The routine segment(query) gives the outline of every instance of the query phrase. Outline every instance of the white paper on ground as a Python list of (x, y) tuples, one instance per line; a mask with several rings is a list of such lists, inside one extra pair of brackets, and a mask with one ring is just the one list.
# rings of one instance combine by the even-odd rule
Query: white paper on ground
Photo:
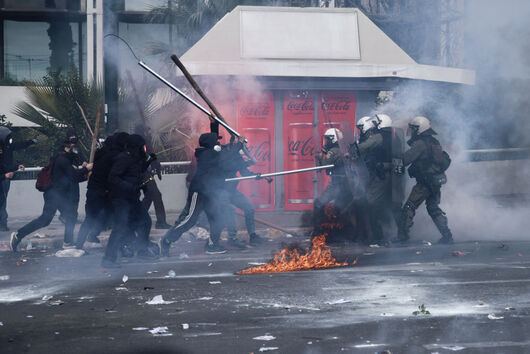
[(278, 347), (262, 347), (258, 350), (261, 352), (270, 351), (277, 350), (280, 348)]
[(165, 301), (162, 296), (163, 295), (156, 295), (150, 300), (145, 303), (151, 305), (169, 304), (173, 303), (175, 301)]
[(276, 339), (277, 338), (271, 335), (268, 334), (266, 335), (255, 337), (252, 339), (257, 340), (268, 341)]

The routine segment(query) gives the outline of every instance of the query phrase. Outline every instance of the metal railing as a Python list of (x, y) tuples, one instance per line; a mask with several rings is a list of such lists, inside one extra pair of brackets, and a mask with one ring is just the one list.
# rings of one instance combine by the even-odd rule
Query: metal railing
[[(162, 170), (162, 174), (172, 174), (187, 173), (190, 165), (191, 165), (191, 161), (174, 161), (172, 162), (161, 162)], [(26, 167), (24, 171), (17, 171), (13, 179), (16, 180), (31, 180), (37, 178), (37, 174), (41, 171), (43, 167)]]

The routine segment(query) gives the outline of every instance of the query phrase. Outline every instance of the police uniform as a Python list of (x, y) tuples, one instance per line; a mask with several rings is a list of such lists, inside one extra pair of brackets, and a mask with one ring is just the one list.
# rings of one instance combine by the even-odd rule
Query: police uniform
[(334, 167), (326, 170), (327, 174), (331, 176), (331, 181), (326, 188), (314, 201), (314, 231), (316, 235), (320, 232), (320, 225), (324, 220), (324, 209), (325, 205), (334, 200), (337, 210), (343, 210), (348, 205), (351, 198), (351, 192), (349, 191), (343, 161), (339, 147), (336, 145), (325, 151), (325, 157), (319, 158), (319, 165), (326, 165), (333, 164)]
[(442, 236), (440, 242), (445, 243), (452, 242), (452, 234), (448, 226), (448, 221), (445, 213), (440, 209), (439, 205), (441, 197), (441, 186), (444, 182), (442, 174), (434, 160), (433, 155), (433, 147), (441, 150), (439, 141), (433, 137), (435, 133), (431, 128), (420, 134), (415, 136), (406, 143), (411, 147), (404, 153), (403, 166), (411, 165), (408, 170), (410, 177), (416, 178), (416, 184), (412, 189), (408, 198), (401, 211), (398, 234), (399, 241), (405, 241), (409, 239), (409, 230), (412, 225), (416, 209), (425, 201), (428, 214), (429, 214)]

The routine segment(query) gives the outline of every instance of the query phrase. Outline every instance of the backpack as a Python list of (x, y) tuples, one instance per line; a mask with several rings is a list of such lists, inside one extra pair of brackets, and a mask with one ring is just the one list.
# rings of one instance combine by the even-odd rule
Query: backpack
[(53, 186), (52, 173), (54, 165), (55, 159), (50, 159), (49, 163), (37, 174), (36, 185), (35, 184), (36, 189), (42, 192), (44, 192), (51, 188)]
[(441, 145), (437, 144), (433, 144), (432, 147), (432, 158), (434, 163), (439, 170), (439, 173), (444, 173), (449, 167), (451, 163), (451, 159), (449, 155), (446, 151), (443, 151)]

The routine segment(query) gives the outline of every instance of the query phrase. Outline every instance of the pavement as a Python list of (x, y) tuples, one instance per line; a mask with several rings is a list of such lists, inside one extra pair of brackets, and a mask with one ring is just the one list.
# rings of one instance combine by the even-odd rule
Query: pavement
[[(392, 248), (346, 244), (332, 244), (332, 254), (340, 261), (347, 261), (349, 266), (320, 270), (271, 274), (237, 275), (237, 271), (268, 261), (274, 252), (286, 244), (295, 243), (302, 247), (310, 245), (307, 237), (294, 237), (266, 230), (259, 231), (270, 240), (262, 246), (240, 250), (230, 249), (226, 254), (211, 256), (203, 253), (204, 241), (188, 234), (172, 246), (171, 257), (148, 261), (135, 258), (122, 260), (121, 269), (101, 269), (100, 264), (103, 250), (99, 248), (88, 249), (88, 254), (78, 258), (58, 258), (54, 247), (61, 224), (55, 224), (41, 233), (50, 237), (32, 238), (32, 248), (15, 254), (8, 251), (0, 253), (0, 353), (262, 353), (382, 353), (386, 350), (392, 353), (530, 353), (530, 242), (513, 241), (493, 242), (458, 242), (453, 245), (432, 245), (436, 235), (414, 240), (409, 246)], [(164, 232), (154, 230), (155, 238)]]

